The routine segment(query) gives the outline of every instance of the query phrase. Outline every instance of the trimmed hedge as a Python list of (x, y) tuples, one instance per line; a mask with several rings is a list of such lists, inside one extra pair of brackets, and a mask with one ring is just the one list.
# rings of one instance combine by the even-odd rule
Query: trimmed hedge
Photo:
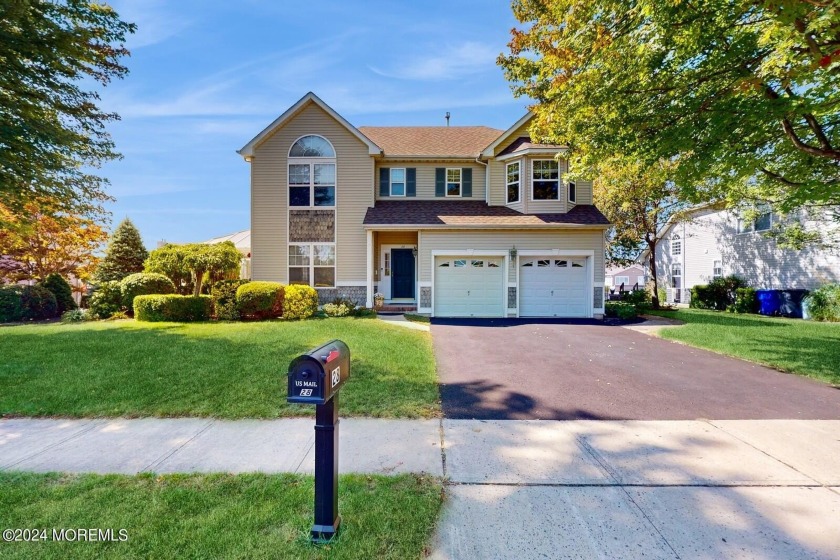
[(697, 285), (691, 289), (690, 308), (718, 310), (723, 311), (735, 303), (737, 289), (747, 287), (744, 281), (736, 276), (732, 275), (724, 278), (716, 278), (706, 285)]
[(171, 294), (175, 293), (175, 285), (168, 277), (162, 274), (154, 273), (136, 273), (128, 276), (119, 282), (122, 295), (122, 306), (129, 310), (133, 310), (133, 301), (138, 295)]
[(222, 280), (212, 285), (211, 294), (213, 298), (216, 318), (220, 320), (238, 320), (240, 316), (237, 306), (236, 295), (238, 288), (243, 285), (249, 283), (249, 280), (236, 279), (238, 280)]
[(746, 287), (738, 288), (736, 290), (735, 302), (729, 309), (736, 313), (757, 313), (759, 308), (759, 304), (755, 288)]
[(16, 322), (22, 320), (23, 316), (21, 293), (23, 285), (10, 285), (0, 286), (0, 323), (9, 322)]
[(198, 296), (185, 296), (174, 294), (168, 294), (162, 295), (154, 294), (152, 295), (139, 295), (134, 298), (134, 313), (136, 321), (158, 322), (165, 321), (182, 322), (205, 321), (211, 318), (213, 302), (211, 296), (202, 295)]
[(242, 318), (259, 320), (279, 317), (283, 316), (284, 302), (285, 295), (289, 288), (277, 282), (257, 281), (252, 281), (238, 287), (236, 291), (236, 298), (237, 310)]
[(89, 298), (89, 310), (94, 317), (100, 319), (108, 319), (116, 313), (122, 311), (122, 294), (119, 281), (107, 281), (99, 284)]
[(52, 273), (47, 276), (39, 285), (49, 290), (55, 296), (58, 307), (58, 314), (62, 315), (67, 311), (76, 309), (78, 306), (73, 298), (71, 286), (62, 276), (56, 273)]
[(47, 289), (38, 285), (33, 286), (24, 286), (21, 292), (22, 319), (27, 320), (43, 320), (58, 317), (58, 306), (54, 294)]
[(635, 318), (637, 315), (637, 309), (636, 305), (631, 303), (611, 301), (605, 303), (605, 315), (612, 318), (629, 319)]
[(286, 287), (283, 317), (287, 319), (305, 319), (314, 315), (318, 309), (318, 294), (316, 290), (310, 286), (294, 284)]

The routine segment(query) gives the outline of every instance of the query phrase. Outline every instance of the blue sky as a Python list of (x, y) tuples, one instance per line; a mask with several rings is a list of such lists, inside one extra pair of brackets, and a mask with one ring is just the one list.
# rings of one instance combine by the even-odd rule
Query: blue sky
[(494, 60), (504, 50), (515, 22), (508, 1), (335, 1), (239, 0), (235, 2), (184, 0), (122, 0), (111, 2), (123, 19), (138, 24), (138, 32), (127, 41), (133, 56), (125, 60), (131, 74), (102, 91), (102, 108), (120, 113), (122, 120), (108, 128), (125, 159), (109, 163), (101, 171), (111, 182), (113, 226), (128, 215), (138, 227), (149, 250), (163, 239), (173, 242), (199, 241), (249, 228), (249, 168), (236, 151), (308, 91), (313, 91), (354, 125), (443, 125), (445, 111), (451, 112), (453, 125), (485, 125), (506, 129), (525, 113), (527, 101), (515, 99)]

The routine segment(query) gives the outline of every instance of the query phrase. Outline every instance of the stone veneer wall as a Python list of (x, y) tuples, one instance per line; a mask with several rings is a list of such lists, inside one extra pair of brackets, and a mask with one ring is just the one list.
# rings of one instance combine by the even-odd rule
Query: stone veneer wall
[(339, 286), (335, 288), (320, 288), (317, 290), (319, 297), (319, 305), (323, 305), (331, 302), (337, 298), (348, 299), (360, 306), (364, 306), (366, 302), (367, 292), (364, 286)]
[(593, 307), (597, 309), (603, 308), (604, 304), (604, 287), (594, 287), (594, 294)]
[(515, 309), (517, 306), (517, 287), (508, 287), (507, 306), (510, 309)]
[(335, 242), (335, 211), (331, 210), (292, 210), (289, 214), (289, 241), (293, 243), (297, 242)]
[(426, 308), (432, 307), (431, 306), (432, 288), (428, 286), (420, 288), (420, 303), (419, 307)]

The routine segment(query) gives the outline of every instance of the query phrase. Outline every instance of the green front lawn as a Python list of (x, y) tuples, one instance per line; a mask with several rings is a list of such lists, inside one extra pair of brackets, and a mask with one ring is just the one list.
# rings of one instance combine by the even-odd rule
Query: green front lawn
[(648, 313), (684, 321), (684, 326), (662, 329), (659, 333), (662, 337), (732, 356), (767, 365), (779, 370), (808, 376), (834, 384), (840, 384), (840, 324), (767, 317), (758, 315), (744, 315), (702, 310), (689, 309), (676, 311), (653, 311)]
[(65, 325), (28, 325), (0, 328), (0, 415), (89, 417), (96, 416), (208, 416), (224, 418), (271, 418), (314, 414), (314, 406), (286, 405), (286, 371), (292, 358), (335, 337), (345, 341), (351, 350), (352, 363), (351, 376), (340, 395), (340, 413), (345, 416), (398, 417), (433, 417), (439, 415), (439, 396), (430, 334), (389, 325), (377, 319), (340, 318), (292, 322), (232, 323), (139, 323), (132, 321), (101, 322)]
[[(400, 559), (423, 558), (441, 506), (442, 482), (431, 477), (407, 475), (395, 477), (348, 475), (340, 477), (339, 506), (343, 529), (329, 545), (310, 545), (308, 537), (313, 520), (313, 478), (299, 475), (156, 475), (121, 476), (0, 473), (0, 529), (48, 529), (49, 542), (0, 542), (0, 557), (11, 559), (118, 558), (270, 558), (293, 559), (324, 558), (362, 559), (387, 558)], [(122, 542), (54, 542), (52, 529), (112, 529), (115, 537), (128, 537)]]

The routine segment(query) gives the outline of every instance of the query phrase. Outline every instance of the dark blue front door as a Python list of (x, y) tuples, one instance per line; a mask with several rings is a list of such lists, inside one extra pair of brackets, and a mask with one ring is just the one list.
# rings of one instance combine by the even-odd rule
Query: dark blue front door
[(401, 298), (414, 298), (415, 265), (415, 261), (412, 249), (391, 249), (392, 273), (391, 277), (392, 285), (391, 295), (392, 299)]

